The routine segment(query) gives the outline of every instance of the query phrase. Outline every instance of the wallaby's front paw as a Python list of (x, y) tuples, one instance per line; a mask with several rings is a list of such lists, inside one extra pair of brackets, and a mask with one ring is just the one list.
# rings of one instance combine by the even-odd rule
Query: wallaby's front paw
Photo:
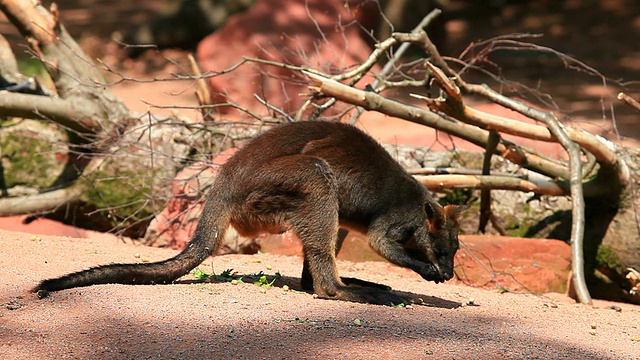
[(433, 281), (437, 283), (442, 282), (444, 282), (445, 278), (444, 280), (441, 275), (434, 265), (427, 263), (426, 262), (423, 266), (416, 271), (424, 279), (428, 281)]

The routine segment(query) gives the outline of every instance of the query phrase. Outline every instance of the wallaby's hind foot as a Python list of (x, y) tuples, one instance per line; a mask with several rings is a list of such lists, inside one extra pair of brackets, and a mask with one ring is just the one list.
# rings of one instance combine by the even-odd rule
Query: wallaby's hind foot
[(323, 295), (319, 295), (318, 298), (332, 300), (340, 300), (354, 302), (388, 306), (409, 305), (413, 303), (412, 299), (397, 294), (397, 293), (375, 287), (365, 286), (346, 286), (344, 287), (340, 287), (334, 296)]
[[(345, 277), (340, 277), (341, 281), (346, 285), (353, 286), (372, 287), (387, 291), (392, 289), (391, 287), (386, 285), (367, 281), (355, 278)], [(301, 286), (303, 290), (309, 291), (313, 291), (313, 280), (310, 276), (308, 277), (303, 277), (301, 280)]]
[(342, 282), (346, 285), (353, 286), (370, 287), (388, 291), (393, 289), (391, 287), (386, 285), (359, 279), (358, 278), (342, 277), (341, 278)]

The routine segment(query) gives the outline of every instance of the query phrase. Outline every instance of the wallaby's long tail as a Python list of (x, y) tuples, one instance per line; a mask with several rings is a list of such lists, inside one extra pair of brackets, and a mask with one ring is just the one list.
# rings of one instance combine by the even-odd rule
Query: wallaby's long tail
[(48, 292), (100, 284), (118, 283), (123, 284), (158, 284), (169, 283), (186, 274), (198, 265), (217, 250), (221, 243), (229, 223), (229, 212), (226, 206), (212, 194), (206, 202), (199, 222), (193, 237), (181, 253), (170, 259), (152, 263), (128, 264), (113, 264), (96, 267), (66, 275), (61, 277), (44, 280), (34, 288), (32, 292)]

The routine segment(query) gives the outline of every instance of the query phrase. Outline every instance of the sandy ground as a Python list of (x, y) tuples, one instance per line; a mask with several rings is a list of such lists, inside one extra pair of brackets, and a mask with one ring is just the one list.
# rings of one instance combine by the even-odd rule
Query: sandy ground
[(164, 259), (175, 251), (132, 245), (110, 236), (97, 236), (89, 240), (66, 237), (39, 236), (0, 230), (0, 269), (3, 285), (0, 289), (0, 359), (226, 359), (616, 359), (640, 359), (640, 306), (595, 301), (594, 306), (581, 306), (560, 294), (528, 295), (495, 292), (453, 285), (428, 283), (409, 271), (381, 262), (355, 263), (340, 261), (339, 266), (342, 276), (353, 276), (390, 285), (395, 289), (423, 299), (425, 303), (407, 309), (315, 299), (310, 294), (284, 290), (284, 284), (296, 290), (301, 268), (301, 258), (270, 255), (229, 255), (206, 260), (202, 270), (219, 273), (231, 268), (241, 274), (253, 274), (262, 271), (270, 276), (278, 272), (283, 276), (272, 287), (264, 289), (249, 282), (234, 285), (228, 282), (200, 283), (185, 281), (172, 285), (143, 286), (103, 285), (58, 292), (43, 300), (28, 291), (40, 280), (100, 264)]

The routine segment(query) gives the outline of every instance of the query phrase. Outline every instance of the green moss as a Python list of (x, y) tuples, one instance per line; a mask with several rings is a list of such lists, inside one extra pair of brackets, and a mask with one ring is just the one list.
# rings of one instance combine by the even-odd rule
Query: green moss
[(620, 258), (617, 254), (614, 249), (609, 246), (605, 245), (600, 245), (597, 252), (596, 257), (596, 262), (598, 267), (603, 266), (607, 268), (615, 270), (619, 273), (622, 273), (624, 269)]
[(135, 171), (119, 166), (115, 160), (107, 162), (100, 169), (89, 174), (82, 179), (89, 191), (85, 195), (85, 200), (94, 205), (101, 212), (105, 213), (108, 219), (117, 227), (124, 227), (149, 218), (154, 214), (156, 209), (152, 199), (153, 171), (145, 168)]
[(0, 137), (0, 148), (2, 153), (1, 157), (5, 184), (8, 188), (18, 185), (41, 188), (45, 188), (51, 185), (62, 168), (62, 164), (55, 158), (55, 152), (52, 145), (49, 141), (45, 141), (26, 131), (4, 132)]

